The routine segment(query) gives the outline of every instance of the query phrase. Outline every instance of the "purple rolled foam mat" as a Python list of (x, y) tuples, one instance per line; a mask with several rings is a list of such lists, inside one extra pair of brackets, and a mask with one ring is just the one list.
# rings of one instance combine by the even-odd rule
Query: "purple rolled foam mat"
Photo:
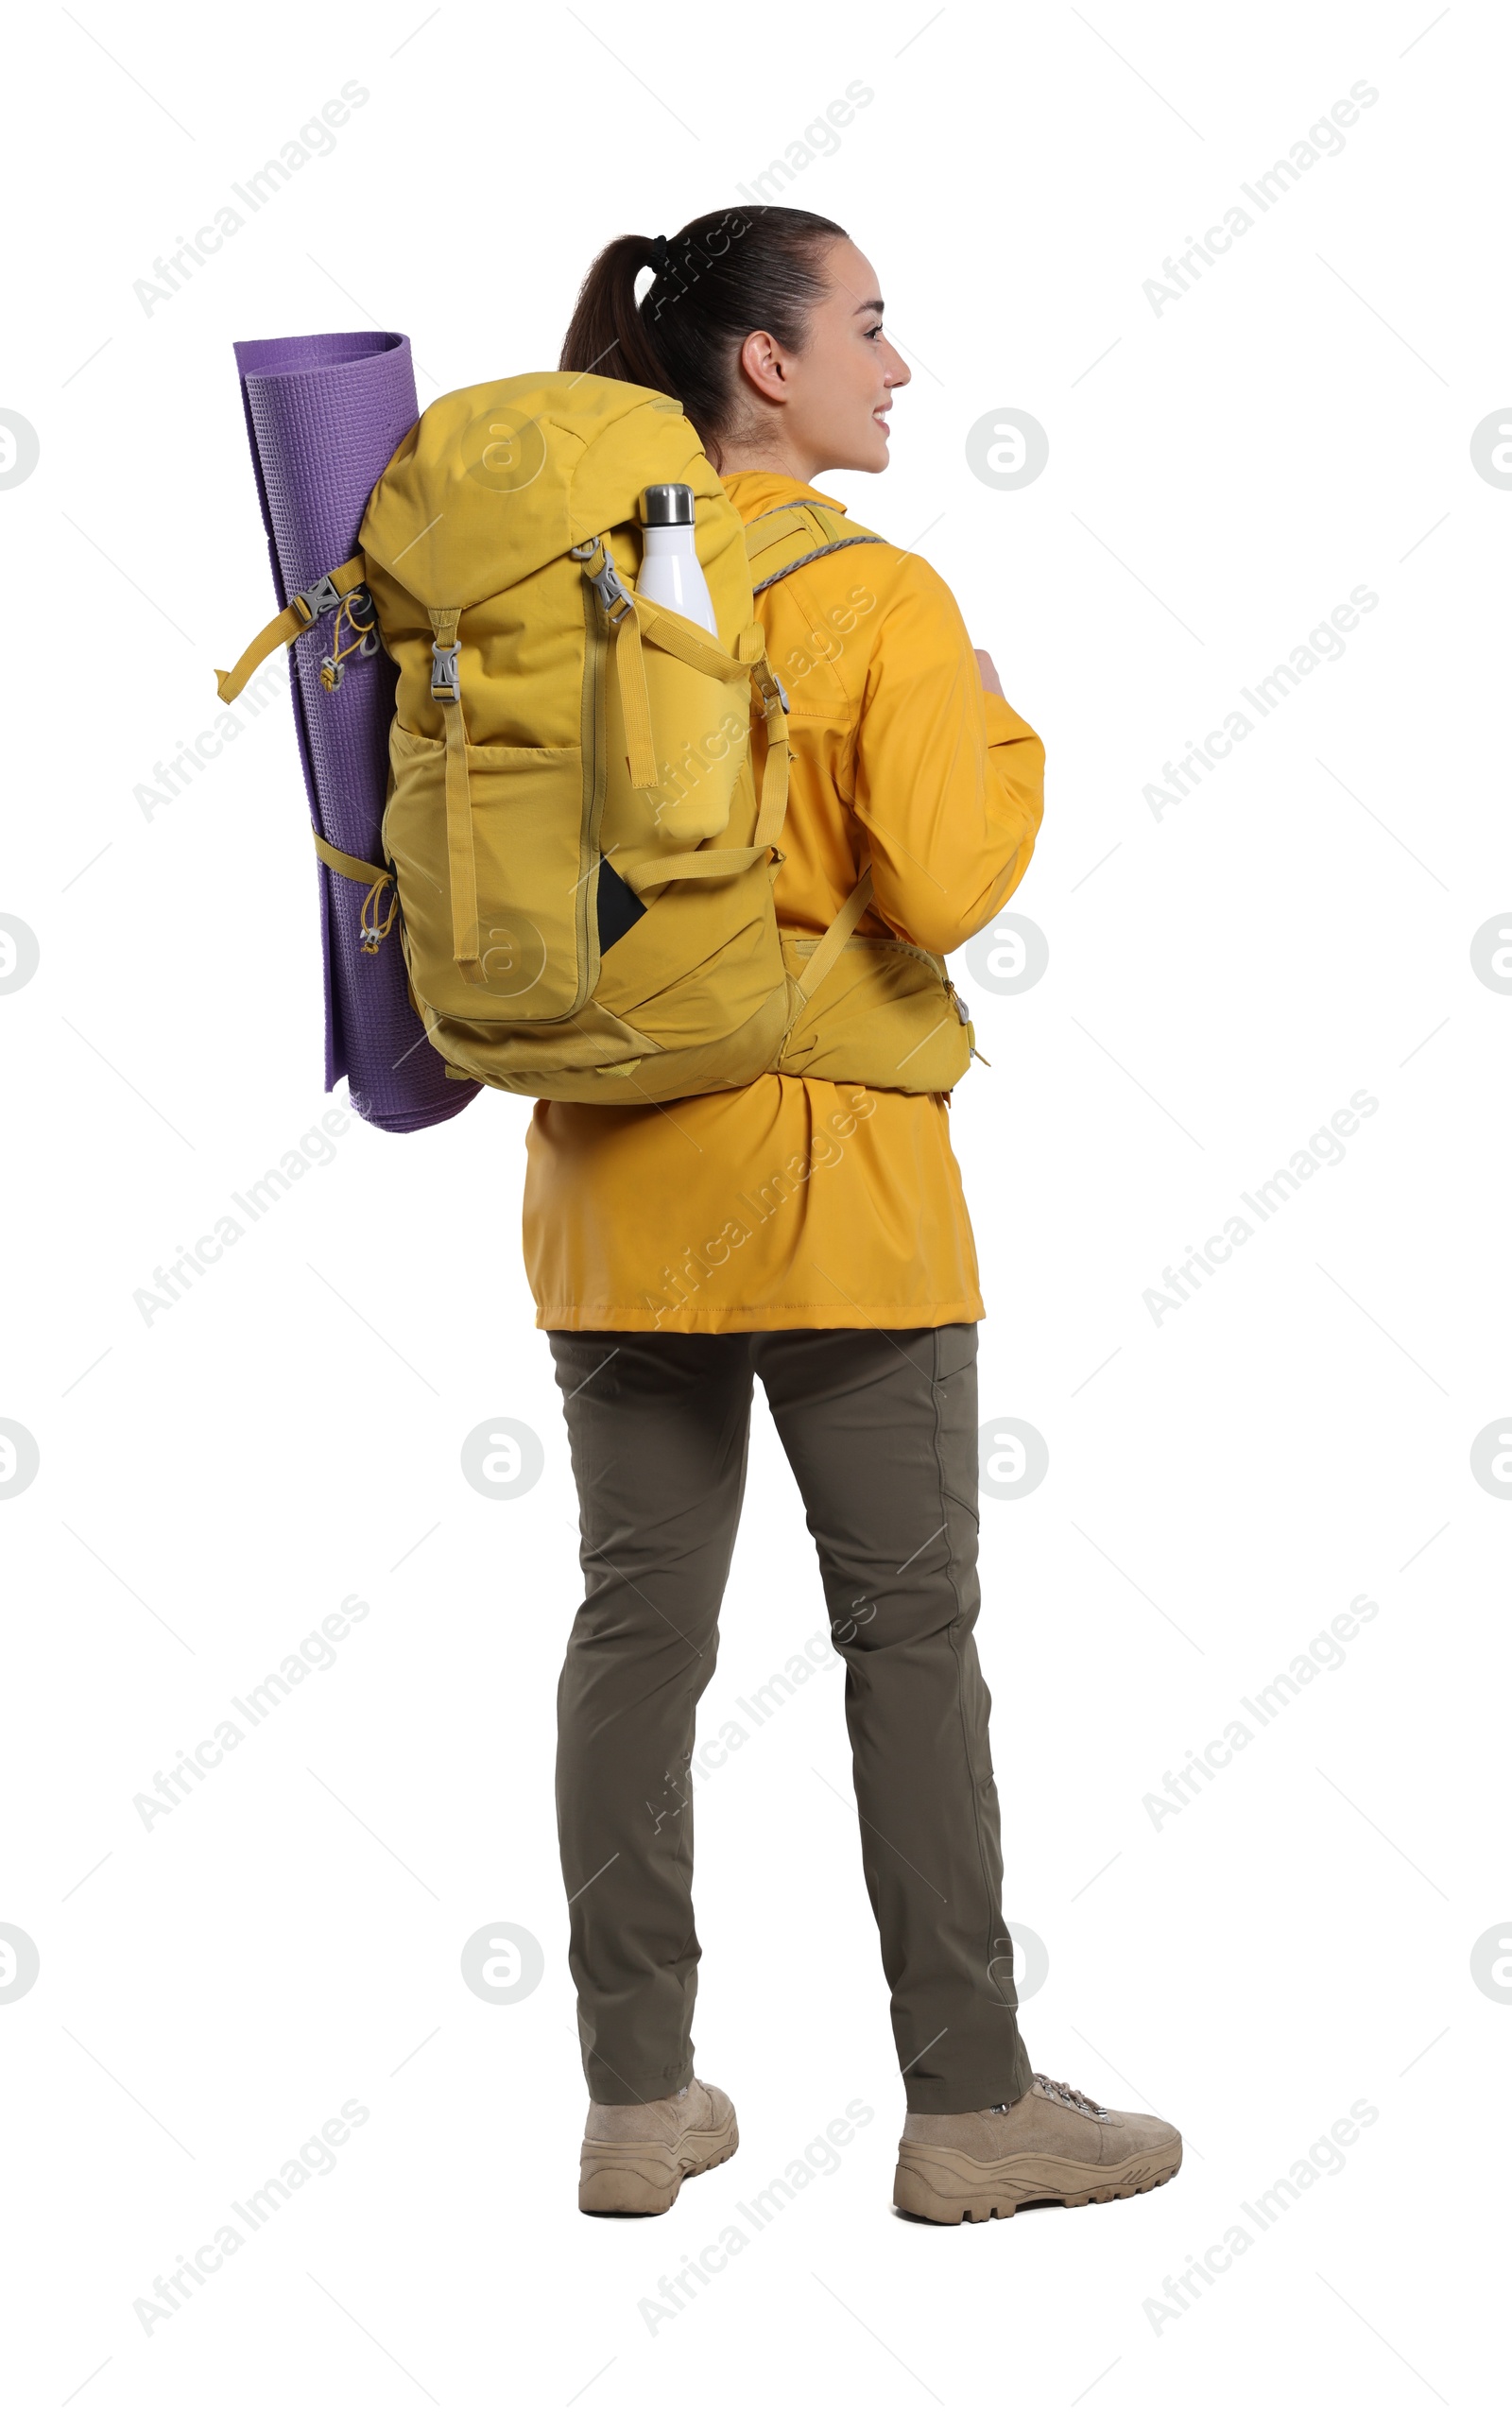
[[(419, 414), (409, 339), (398, 334), (361, 332), (236, 343), (234, 351), (279, 605), (352, 556), (370, 491)], [(346, 1076), (352, 1106), (364, 1119), (387, 1131), (412, 1131), (446, 1120), (470, 1103), (480, 1085), (449, 1080), (411, 1002), (397, 926), (372, 957), (362, 952), (358, 932), (364, 889), (314, 859), (320, 890), (326, 1014), (325, 1088)], [(397, 672), (385, 652), (349, 658), (335, 694), (320, 687), (319, 662), (330, 647), (329, 616), (293, 645), (291, 694), (311, 820), (328, 843), (365, 861), (378, 862)]]

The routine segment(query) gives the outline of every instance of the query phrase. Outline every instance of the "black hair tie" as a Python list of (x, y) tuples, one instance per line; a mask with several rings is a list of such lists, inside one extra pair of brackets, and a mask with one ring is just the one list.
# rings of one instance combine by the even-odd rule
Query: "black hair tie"
[(670, 264), (670, 247), (666, 237), (661, 233), (650, 242), (650, 263), (655, 276), (659, 278), (665, 274)]

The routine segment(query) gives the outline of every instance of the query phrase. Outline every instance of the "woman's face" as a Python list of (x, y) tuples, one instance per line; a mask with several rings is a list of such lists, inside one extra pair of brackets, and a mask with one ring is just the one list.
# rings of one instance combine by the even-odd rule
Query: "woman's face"
[(888, 417), (893, 390), (909, 383), (911, 372), (884, 332), (880, 285), (873, 267), (849, 239), (835, 239), (824, 254), (821, 268), (827, 289), (810, 315), (807, 337), (801, 352), (790, 352), (761, 332), (747, 338), (741, 365), (764, 399), (780, 405), (782, 446), (804, 478), (836, 468), (877, 473), (888, 463)]

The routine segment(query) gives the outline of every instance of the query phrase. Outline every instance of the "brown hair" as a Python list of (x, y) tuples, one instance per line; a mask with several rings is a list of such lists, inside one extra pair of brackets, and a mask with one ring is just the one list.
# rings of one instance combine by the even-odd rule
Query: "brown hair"
[[(764, 329), (789, 350), (801, 350), (811, 311), (825, 290), (819, 266), (825, 250), (846, 230), (815, 214), (772, 206), (756, 206), (696, 217), (672, 238), (621, 235), (599, 251), (584, 281), (563, 345), (559, 369), (617, 378), (678, 396), (717, 467), (720, 438), (731, 435), (738, 410), (738, 353), (749, 333)], [(635, 302), (635, 278), (647, 267), (656, 272), (643, 302)]]

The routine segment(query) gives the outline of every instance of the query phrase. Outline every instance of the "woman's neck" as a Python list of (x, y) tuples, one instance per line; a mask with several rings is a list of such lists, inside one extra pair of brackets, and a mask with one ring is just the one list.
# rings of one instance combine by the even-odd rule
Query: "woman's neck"
[(747, 472), (763, 472), (785, 476), (804, 484), (810, 484), (818, 465), (796, 457), (787, 447), (768, 438), (751, 440), (729, 440), (720, 444), (721, 474), (730, 475)]

